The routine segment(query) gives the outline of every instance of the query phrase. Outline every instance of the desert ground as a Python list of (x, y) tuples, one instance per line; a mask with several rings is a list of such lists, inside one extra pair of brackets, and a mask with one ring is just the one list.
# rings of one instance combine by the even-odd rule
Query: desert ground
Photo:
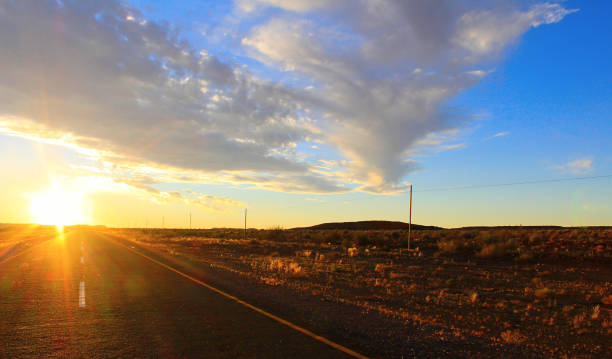
[[(117, 229), (94, 227), (82, 229), (66, 228), (66, 232), (78, 230), (101, 233), (261, 308), (370, 357), (410, 358), (466, 357), (601, 358), (612, 352), (612, 228), (513, 227), (413, 230), (411, 234), (411, 250), (407, 249), (407, 230), (327, 230), (271, 228), (266, 230), (212, 229), (201, 230), (163, 229)], [(53, 227), (3, 226), (0, 232), (0, 260), (27, 250), (54, 236)]]
[(113, 230), (114, 234), (138, 243), (179, 263), (188, 263), (207, 273), (218, 284), (267, 307), (358, 347), (373, 356), (388, 357), (451, 357), (472, 355), (495, 357), (605, 357), (612, 349), (612, 228), (510, 227), (412, 231), (411, 250), (407, 250), (407, 230), (284, 230), (277, 228), (266, 230), (247, 230), (245, 241), (243, 231), (234, 229), (192, 230)]

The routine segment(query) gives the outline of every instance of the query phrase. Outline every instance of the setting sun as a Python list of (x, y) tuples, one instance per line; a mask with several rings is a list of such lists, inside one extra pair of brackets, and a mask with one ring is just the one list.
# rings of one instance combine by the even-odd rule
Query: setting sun
[(66, 225), (70, 225), (86, 223), (87, 219), (83, 210), (83, 202), (84, 194), (78, 191), (70, 191), (65, 189), (58, 185), (55, 185), (44, 192), (35, 193), (30, 196), (30, 211), (33, 222), (46, 225), (54, 225), (61, 229)]

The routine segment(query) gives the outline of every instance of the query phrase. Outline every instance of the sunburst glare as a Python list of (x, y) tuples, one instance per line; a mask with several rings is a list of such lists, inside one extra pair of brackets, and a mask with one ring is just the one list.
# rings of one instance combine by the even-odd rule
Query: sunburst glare
[(85, 194), (81, 191), (67, 189), (58, 184), (54, 184), (51, 188), (41, 192), (30, 194), (30, 206), (31, 220), (37, 224), (50, 225), (55, 225), (60, 231), (65, 226), (85, 223), (89, 222), (85, 214), (83, 206)]

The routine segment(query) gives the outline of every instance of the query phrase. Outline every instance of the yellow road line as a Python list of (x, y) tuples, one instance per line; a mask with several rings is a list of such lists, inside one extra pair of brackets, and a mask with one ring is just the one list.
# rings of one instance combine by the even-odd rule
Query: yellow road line
[(367, 359), (369, 358), (356, 352), (348, 348), (319, 335), (268, 312), (227, 293), (195, 278), (174, 268), (116, 241), (111, 239), (114, 242), (118, 245), (123, 247), (130, 251), (143, 257), (167, 269), (180, 275), (225, 297), (243, 305), (259, 313), (287, 326), (312, 338), (328, 345), (338, 350), (356, 358), (363, 359)]

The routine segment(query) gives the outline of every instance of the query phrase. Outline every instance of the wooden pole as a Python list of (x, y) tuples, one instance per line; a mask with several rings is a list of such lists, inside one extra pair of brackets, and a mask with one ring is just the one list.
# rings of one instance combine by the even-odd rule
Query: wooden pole
[(245, 207), (244, 218), (244, 230), (243, 239), (246, 240), (247, 221), (247, 210)]
[(410, 250), (411, 232), (411, 222), (412, 204), (412, 183), (410, 186), (410, 197), (409, 216), (409, 224), (408, 243), (408, 250)]

